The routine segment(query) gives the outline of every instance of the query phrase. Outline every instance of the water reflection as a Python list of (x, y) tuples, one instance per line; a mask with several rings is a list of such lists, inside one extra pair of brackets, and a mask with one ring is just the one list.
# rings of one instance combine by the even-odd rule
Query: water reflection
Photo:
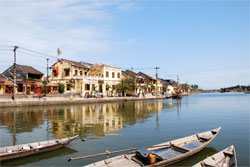
[[(173, 103), (170, 101), (138, 101), (134, 102), (122, 102), (98, 104), (76, 105), (70, 105), (38, 107), (8, 108), (4, 108), (0, 109), (0, 129), (7, 129), (8, 133), (12, 134), (12, 144), (16, 146), (17, 134), (31, 132), (40, 127), (43, 127), (43, 132), (47, 139), (51, 138), (58, 138), (72, 136), (78, 134), (82, 138), (91, 137), (95, 136), (99, 137), (107, 135), (116, 135), (120, 133), (110, 133), (113, 132), (117, 132), (122, 129), (127, 125), (132, 125), (138, 122), (144, 122), (148, 118), (157, 113), (156, 122), (156, 130), (159, 128), (158, 115), (164, 108), (170, 108), (181, 105), (178, 103)], [(2, 146), (6, 144), (1, 142)]]
[(16, 166), (18, 163), (18, 166), (22, 166), (26, 164), (35, 162), (43, 160), (46, 160), (58, 157), (62, 157), (63, 156), (72, 154), (78, 152), (75, 150), (67, 147), (52, 151), (44, 153), (43, 153), (32, 155), (32, 159), (31, 157), (25, 157), (8, 161), (3, 162), (1, 165), (4, 166)]
[(199, 152), (186, 159), (170, 166), (174, 167), (187, 166), (192, 166), (197, 163), (203, 160), (209, 156), (211, 156), (216, 153), (219, 152), (214, 148), (210, 147), (206, 147), (208, 148), (205, 148)]

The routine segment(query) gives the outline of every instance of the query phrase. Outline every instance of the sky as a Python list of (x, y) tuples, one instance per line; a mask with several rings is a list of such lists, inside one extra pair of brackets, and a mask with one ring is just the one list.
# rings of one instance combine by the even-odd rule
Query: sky
[[(124, 70), (131, 69), (135, 72), (141, 71), (155, 76), (155, 67), (161, 67), (158, 71), (160, 78), (176, 80), (178, 75), (181, 83), (196, 84), (203, 89), (215, 89), (237, 85), (250, 85), (249, 30), (249, 0), (243, 0), (121, 0), (23, 0), (0, 0), (0, 73), (13, 64), (13, 46), (20, 46), (17, 50), (17, 64), (28, 65), (32, 66), (46, 74), (46, 58), (49, 58), (49, 65), (55, 64), (57, 55), (57, 47), (64, 53), (59, 57), (71, 60), (93, 63), (102, 63), (114, 66), (120, 67)], [(34, 52), (44, 53), (40, 56)]]

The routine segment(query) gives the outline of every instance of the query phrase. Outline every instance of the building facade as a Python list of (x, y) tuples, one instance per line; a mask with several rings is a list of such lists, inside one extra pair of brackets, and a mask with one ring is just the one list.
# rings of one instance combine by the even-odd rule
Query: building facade
[[(43, 73), (32, 67), (31, 66), (21, 65), (16, 64), (16, 76), (17, 90), (17, 94), (42, 94), (43, 92), (43, 85), (42, 81), (44, 80), (44, 76)], [(4, 76), (8, 78), (12, 81), (14, 80), (14, 67), (13, 65), (10, 67), (2, 73)], [(13, 93), (13, 91), (9, 91), (9, 93)], [(7, 86), (11, 86), (10, 84)]]
[(71, 92), (76, 93), (80, 93), (83, 97), (87, 97), (95, 95), (97, 93), (101, 93), (108, 96), (115, 93), (115, 86), (120, 83), (121, 73), (121, 68), (109, 66), (104, 64), (92, 64), (84, 62), (79, 62), (63, 59), (51, 66), (51, 74), (50, 81), (53, 83), (61, 83), (65, 85), (65, 92), (67, 93)]

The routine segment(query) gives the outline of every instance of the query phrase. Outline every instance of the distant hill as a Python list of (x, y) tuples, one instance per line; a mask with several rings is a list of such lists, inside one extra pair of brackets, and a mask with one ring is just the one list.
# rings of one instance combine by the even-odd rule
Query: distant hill
[(236, 85), (238, 86), (234, 86), (225, 88), (221, 88), (220, 91), (221, 92), (243, 92), (250, 91), (250, 85), (246, 86), (242, 85)]

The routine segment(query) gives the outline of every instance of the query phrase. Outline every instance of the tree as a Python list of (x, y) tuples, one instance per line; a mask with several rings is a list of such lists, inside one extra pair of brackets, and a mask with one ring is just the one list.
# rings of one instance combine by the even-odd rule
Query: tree
[(64, 93), (64, 88), (65, 88), (64, 84), (59, 82), (58, 85), (58, 92), (60, 93)]
[(49, 87), (47, 87), (47, 81), (43, 81), (44, 89), (44, 95), (48, 94), (49, 92)]
[(198, 90), (198, 85), (194, 84), (195, 85), (191, 85), (191, 86), (194, 91)]
[(116, 89), (118, 93), (122, 93), (123, 96), (127, 96), (125, 95), (128, 94), (133, 95), (135, 91), (136, 87), (136, 83), (135, 79), (131, 78), (124, 78), (126, 79), (122, 79), (120, 83), (120, 85), (119, 83), (116, 87)]
[(151, 91), (156, 87), (152, 84), (150, 84)]

